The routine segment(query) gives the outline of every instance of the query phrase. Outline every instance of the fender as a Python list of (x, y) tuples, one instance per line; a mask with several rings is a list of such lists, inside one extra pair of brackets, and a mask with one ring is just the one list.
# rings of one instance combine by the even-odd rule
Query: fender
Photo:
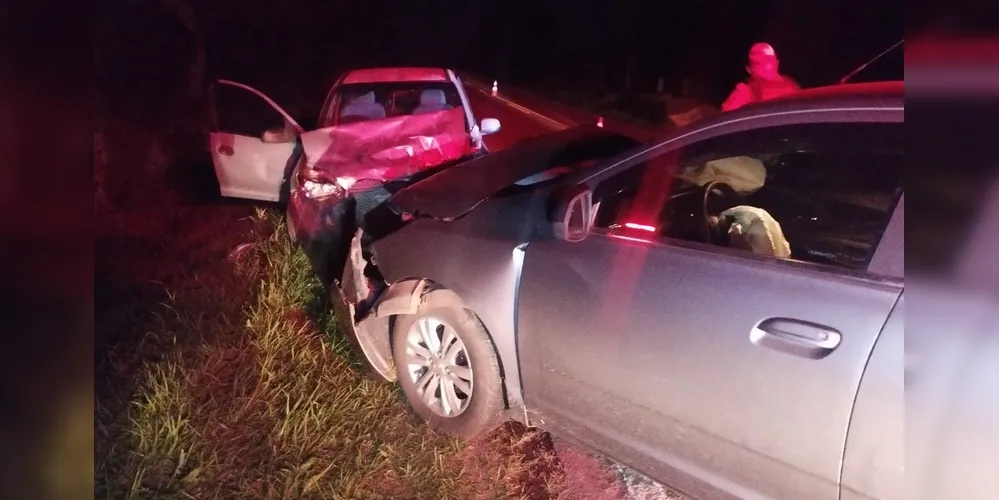
[(361, 255), (360, 242), (362, 231), (358, 230), (352, 243), (348, 265), (344, 272), (345, 278), (338, 289), (340, 293), (334, 300), (340, 299), (346, 316), (350, 318), (348, 326), (352, 335), (348, 335), (355, 343), (378, 376), (388, 382), (394, 382), (397, 376), (392, 354), (390, 334), (393, 316), (403, 314), (415, 314), (423, 295), (432, 288), (429, 281), (421, 279), (412, 279), (396, 282), (383, 291), (360, 320), (356, 319), (357, 304), (362, 304), (366, 297), (368, 289), (366, 279), (363, 274), (366, 262)]
[[(367, 360), (381, 378), (388, 382), (395, 382), (397, 376), (392, 354), (390, 334), (393, 316), (403, 314), (415, 314), (421, 298), (431, 288), (426, 280), (406, 280), (392, 285), (382, 294), (369, 313), (359, 321), (351, 321), (354, 339)], [(348, 307), (353, 313), (354, 305), (348, 303)]]

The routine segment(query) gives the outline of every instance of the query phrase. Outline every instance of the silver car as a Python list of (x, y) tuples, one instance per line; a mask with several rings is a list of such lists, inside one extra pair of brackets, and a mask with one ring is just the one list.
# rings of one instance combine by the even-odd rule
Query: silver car
[(903, 485), (904, 103), (902, 82), (825, 87), (710, 118), (641, 146), (597, 128), (570, 129), (458, 165), (397, 191), (387, 203), (399, 221), (384, 227), (362, 227), (354, 237), (343, 279), (337, 281), (341, 315), (373, 370), (387, 381), (398, 380), (413, 408), (436, 429), (463, 436), (482, 434), (508, 418), (520, 419), (597, 450), (697, 498), (901, 499)]

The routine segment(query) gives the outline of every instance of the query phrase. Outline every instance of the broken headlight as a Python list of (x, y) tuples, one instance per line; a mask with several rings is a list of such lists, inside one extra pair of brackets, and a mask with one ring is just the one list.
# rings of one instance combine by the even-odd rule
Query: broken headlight
[(306, 197), (314, 199), (319, 198), (324, 198), (337, 195), (342, 197), (345, 194), (340, 186), (335, 183), (325, 183), (307, 180), (302, 183), (301, 188)]
[(349, 178), (329, 178), (319, 175), (304, 175), (300, 187), (301, 191), (307, 198), (314, 199), (323, 199), (331, 197), (345, 198), (348, 190), (353, 183), (353, 180)]

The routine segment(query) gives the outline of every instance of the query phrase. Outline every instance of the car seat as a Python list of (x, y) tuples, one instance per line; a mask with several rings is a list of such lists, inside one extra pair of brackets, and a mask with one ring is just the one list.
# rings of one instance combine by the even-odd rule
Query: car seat
[(446, 96), (444, 90), (440, 89), (426, 89), (421, 92), (420, 99), (420, 104), (412, 111), (414, 115), (429, 113), (445, 110), (450, 108), (446, 101)]
[[(376, 101), (375, 93), (372, 91), (357, 97), (350, 99), (346, 105), (342, 107), (340, 114), (341, 122), (350, 122), (374, 119), (382, 119), (386, 117), (386, 111), (384, 107)], [(347, 117), (349, 120), (342, 120)]]

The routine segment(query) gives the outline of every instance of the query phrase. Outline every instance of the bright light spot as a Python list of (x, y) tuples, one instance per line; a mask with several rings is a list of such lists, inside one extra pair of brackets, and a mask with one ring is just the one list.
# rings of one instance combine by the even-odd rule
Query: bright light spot
[(644, 243), (648, 243), (648, 240), (616, 234), (611, 234), (607, 236), (609, 236), (612, 238), (622, 240), (636, 242)]
[(653, 233), (657, 231), (657, 228), (654, 226), (629, 222), (625, 222), (624, 226), (631, 229), (643, 230), (644, 231), (653, 232)]
[(519, 270), (523, 264), (524, 259), (526, 250), (528, 243), (522, 243), (514, 248), (513, 253), (513, 261), (515, 268)]
[(307, 180), (302, 183), (302, 188), (308, 198), (321, 198), (333, 195), (337, 193), (337, 187), (335, 184), (331, 184), (316, 182), (309, 180)]
[(335, 181), (345, 190), (349, 190), (352, 185), (356, 182), (356, 179), (349, 177), (340, 177)]

